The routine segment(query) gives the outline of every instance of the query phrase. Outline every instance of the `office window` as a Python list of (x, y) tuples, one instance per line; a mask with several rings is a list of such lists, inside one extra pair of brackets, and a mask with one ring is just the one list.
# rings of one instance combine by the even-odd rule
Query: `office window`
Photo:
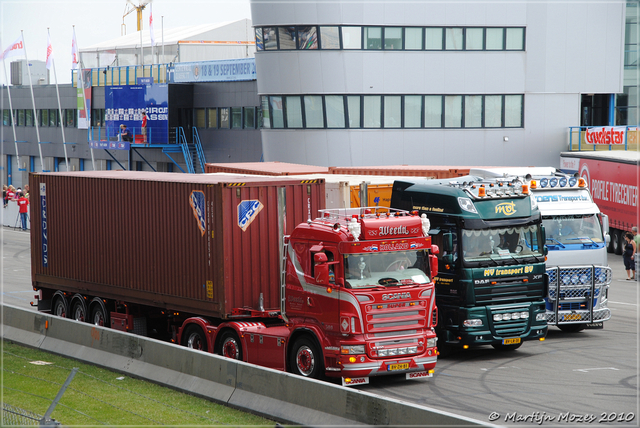
[(465, 46), (466, 50), (483, 50), (484, 30), (483, 28), (466, 28), (466, 44)]
[(425, 28), (425, 49), (430, 50), (443, 50), (443, 28)]
[(206, 110), (203, 108), (196, 108), (198, 109), (194, 109), (194, 120), (194, 125), (198, 128), (204, 128), (206, 125)]
[(363, 98), (363, 112), (364, 128), (381, 128), (381, 103), (382, 101), (381, 96), (375, 95), (365, 95)]
[(362, 49), (362, 38), (361, 27), (342, 27), (342, 37), (343, 49)]
[(244, 107), (244, 128), (247, 129), (255, 129), (256, 124), (255, 119), (255, 107)]
[(423, 28), (417, 28), (411, 27), (409, 28), (405, 28), (405, 50), (423, 50)]
[(384, 128), (401, 128), (401, 96), (397, 96), (384, 96)]
[(272, 118), (271, 126), (274, 128), (284, 128), (284, 119), (283, 104), (283, 100), (281, 96), (271, 96), (270, 101), (272, 114)]
[(317, 27), (313, 26), (308, 27), (299, 27), (298, 31), (299, 49), (309, 50), (310, 49), (318, 49), (318, 42)]
[(21, 109), (17, 110), (16, 109), (16, 113), (14, 113), (16, 118), (16, 125), (19, 126), (25, 126), (25, 110)]
[(424, 96), (425, 108), (425, 112), (424, 116), (425, 120), (425, 128), (442, 128), (442, 96)]
[(339, 27), (326, 27), (320, 26), (320, 43), (322, 49), (340, 49)]
[(272, 27), (263, 28), (263, 41), (265, 50), (277, 50), (277, 43), (276, 28)]
[(461, 50), (464, 48), (463, 43), (464, 39), (463, 38), (463, 28), (445, 28), (445, 35), (446, 37), (445, 42), (445, 46), (446, 50)]
[(76, 125), (77, 111), (76, 109), (67, 109), (64, 111), (65, 117), (64, 126), (67, 127), (75, 127)]
[(403, 29), (399, 27), (385, 27), (384, 30), (384, 46), (385, 50), (399, 50), (403, 49)]
[(324, 114), (322, 102), (322, 96), (316, 95), (308, 95), (304, 97), (305, 116), (306, 128), (324, 128)]
[(523, 97), (522, 95), (506, 95), (504, 100), (505, 108), (505, 122), (504, 127), (522, 127)]
[(485, 122), (484, 126), (490, 128), (498, 128), (502, 126), (502, 95), (487, 95), (485, 97), (484, 116)]
[(344, 100), (343, 96), (339, 95), (326, 95), (325, 98), (326, 109), (327, 123), (327, 128), (345, 128), (345, 119)]
[(382, 27), (364, 27), (364, 49), (369, 50), (378, 50), (382, 49)]
[(256, 49), (258, 51), (260, 51), (264, 49), (262, 32), (262, 28), (257, 28), (255, 29)]
[(504, 28), (486, 28), (486, 50), (504, 50)]
[(469, 95), (465, 96), (464, 117), (464, 126), (467, 128), (478, 128), (482, 127), (482, 95)]
[(231, 128), (234, 129), (242, 129), (242, 108), (240, 107), (234, 107), (232, 108), (231, 109)]
[(347, 96), (348, 116), (348, 120), (349, 128), (361, 128), (361, 96)]
[(3, 109), (3, 125), (6, 126), (11, 126), (11, 110), (9, 110), (5, 109), (4, 111)]
[(218, 112), (217, 108), (211, 108), (207, 109), (207, 128), (213, 129), (217, 129), (218, 125)]
[(266, 128), (271, 128), (271, 118), (269, 110), (269, 97), (265, 96), (262, 96), (261, 99), (261, 127)]
[(230, 127), (230, 109), (228, 108), (221, 108), (219, 109), (220, 117), (220, 129), (229, 129)]
[(279, 45), (279, 49), (283, 50), (287, 50), (296, 49), (296, 31), (295, 27), (278, 27)]
[(506, 28), (506, 50), (524, 50), (524, 28)]
[(301, 100), (300, 96), (285, 96), (285, 110), (287, 121), (287, 128), (303, 128), (302, 117), (302, 111)]
[(461, 127), (462, 123), (462, 96), (457, 95), (455, 96), (445, 96), (445, 106), (444, 117), (445, 121), (444, 123), (446, 128), (457, 128)]
[(408, 95), (404, 97), (404, 128), (421, 128), (422, 101), (422, 96), (414, 95)]
[[(59, 110), (55, 109), (49, 109), (49, 124), (48, 126), (52, 127), (56, 127), (60, 126)], [(100, 109), (102, 126), (104, 126), (104, 119), (105, 111), (104, 109)]]
[(34, 118), (34, 114), (33, 110), (29, 109), (30, 110), (25, 110), (25, 126), (33, 126), (35, 125)]
[(39, 122), (40, 126), (44, 127), (48, 127), (49, 125), (49, 120), (48, 111), (49, 110), (46, 109), (42, 110), (38, 110), (39, 116)]

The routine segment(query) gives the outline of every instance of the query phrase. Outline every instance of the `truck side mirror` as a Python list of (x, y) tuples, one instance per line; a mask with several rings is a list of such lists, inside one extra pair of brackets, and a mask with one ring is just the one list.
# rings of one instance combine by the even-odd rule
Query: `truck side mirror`
[(452, 253), (453, 251), (453, 234), (449, 233), (444, 233), (443, 236), (443, 250), (448, 253)]
[(546, 244), (546, 231), (544, 225), (545, 224), (540, 224), (540, 229), (542, 238), (542, 242), (540, 244), (542, 247), (542, 252), (545, 257), (548, 255), (548, 248)]
[(322, 284), (329, 285), (329, 267), (327, 263), (328, 259), (325, 253), (320, 252), (314, 254), (314, 265), (315, 279), (318, 284)]

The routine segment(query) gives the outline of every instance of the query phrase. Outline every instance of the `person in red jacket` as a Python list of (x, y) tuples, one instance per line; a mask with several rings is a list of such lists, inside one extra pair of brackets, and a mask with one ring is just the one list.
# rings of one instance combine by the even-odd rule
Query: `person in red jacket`
[(17, 202), (19, 209), (19, 214), (21, 219), (22, 225), (22, 230), (27, 230), (28, 211), (29, 199), (20, 191), (17, 195), (18, 197)]
[(142, 117), (141, 132), (143, 136), (143, 140), (146, 145), (147, 141), (147, 117), (145, 112), (142, 112)]

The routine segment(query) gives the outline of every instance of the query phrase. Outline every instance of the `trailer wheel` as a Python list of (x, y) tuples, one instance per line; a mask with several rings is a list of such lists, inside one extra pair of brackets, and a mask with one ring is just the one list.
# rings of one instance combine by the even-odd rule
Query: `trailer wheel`
[(621, 255), (624, 244), (623, 242), (624, 238), (623, 237), (623, 233), (620, 231), (616, 229), (615, 231), (614, 229), (611, 235), (611, 239), (613, 247), (613, 253), (617, 255)]
[(66, 318), (68, 309), (67, 308), (67, 303), (63, 296), (58, 295), (56, 298), (54, 295), (54, 302), (52, 307), (52, 311), (53, 315), (64, 318)]
[(203, 332), (201, 328), (197, 325), (192, 324), (188, 326), (183, 334), (182, 338), (183, 345), (189, 348), (207, 352), (207, 342), (206, 337)]
[(493, 348), (497, 350), (503, 352), (507, 352), (514, 351), (519, 348), (522, 344), (522, 341), (521, 343), (508, 345), (498, 344), (492, 344)]
[(109, 312), (106, 308), (106, 306), (102, 300), (96, 296), (92, 301), (91, 306), (91, 317), (89, 321), (93, 324), (99, 326), (109, 327), (110, 321)]
[(558, 328), (564, 332), (572, 333), (576, 333), (581, 331), (585, 329), (585, 325), (583, 324), (566, 324), (562, 325), (558, 325)]
[(323, 372), (322, 356), (314, 342), (314, 341), (307, 337), (301, 337), (294, 342), (294, 343), (290, 357), (290, 367), (293, 373), (305, 377), (319, 379)]
[(82, 296), (78, 294), (75, 294), (71, 301), (71, 308), (70, 317), (77, 321), (84, 322), (88, 317), (86, 305)]
[(242, 350), (241, 346), (240, 341), (237, 335), (234, 331), (225, 331), (222, 335), (220, 341), (220, 355), (229, 358), (237, 360), (242, 360)]

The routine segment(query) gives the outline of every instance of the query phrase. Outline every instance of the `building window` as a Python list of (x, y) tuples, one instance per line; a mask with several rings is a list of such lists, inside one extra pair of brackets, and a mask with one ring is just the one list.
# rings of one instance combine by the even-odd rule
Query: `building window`
[(33, 110), (29, 109), (30, 110), (25, 110), (25, 126), (33, 126), (35, 125), (34, 118), (34, 114)]
[(381, 128), (381, 104), (382, 100), (381, 96), (377, 95), (365, 95), (363, 98), (363, 124), (364, 128)]
[(270, 104), (272, 115), (272, 120), (271, 124), (272, 128), (284, 128), (283, 102), (282, 97), (280, 96), (271, 96), (270, 99)]
[(384, 46), (385, 50), (403, 50), (403, 28), (399, 27), (385, 27), (384, 30)]
[(408, 95), (404, 97), (404, 128), (421, 128), (422, 106), (422, 96), (416, 95)]
[(308, 27), (299, 27), (298, 31), (299, 49), (307, 50), (312, 49), (318, 49), (318, 42), (317, 27), (313, 26)]
[(484, 46), (484, 28), (466, 28), (466, 50), (483, 50)]
[(362, 34), (361, 27), (342, 27), (342, 37), (343, 49), (362, 49)]
[(271, 116), (269, 110), (269, 97), (265, 96), (261, 96), (261, 127), (267, 129), (271, 128)]
[(442, 101), (442, 96), (425, 96), (424, 100), (425, 102), (425, 125), (424, 123), (425, 128), (441, 128), (443, 125), (442, 118), (443, 114)]
[(423, 28), (417, 28), (411, 27), (409, 28), (405, 28), (405, 50), (423, 50)]
[(486, 28), (486, 50), (504, 50), (504, 34), (505, 28)]
[(240, 107), (234, 107), (232, 108), (231, 109), (231, 128), (234, 129), (242, 129), (242, 108)]
[(64, 126), (69, 128), (74, 127), (76, 126), (77, 110), (75, 109), (66, 109), (64, 112), (65, 115)]
[(497, 128), (502, 127), (502, 95), (490, 95), (485, 96), (484, 115), (484, 119), (485, 121), (484, 126), (490, 128)]
[(279, 45), (279, 49), (284, 50), (289, 50), (296, 49), (296, 31), (295, 27), (278, 27)]
[(462, 126), (462, 96), (456, 95), (451, 96), (444, 96), (445, 106), (445, 111), (444, 109), (445, 119), (444, 124), (445, 128), (458, 128)]
[(256, 124), (255, 121), (255, 107), (245, 107), (243, 108), (244, 112), (244, 128), (247, 129), (255, 129)]
[(194, 125), (198, 128), (205, 128), (206, 124), (206, 110), (203, 108), (196, 108), (198, 109), (194, 109), (195, 117), (195, 121)]
[(220, 115), (220, 129), (229, 129), (230, 127), (230, 113), (229, 108), (221, 108), (219, 109)]
[[(56, 127), (60, 126), (60, 124), (59, 111), (55, 109), (49, 109), (49, 126), (52, 127)], [(104, 114), (105, 110), (101, 109), (103, 119), (102, 122), (104, 125)]]
[(255, 29), (256, 47), (256, 51), (260, 51), (264, 49), (262, 33), (262, 28), (257, 28)]
[(401, 96), (392, 95), (394, 96), (384, 96), (384, 128), (400, 128), (402, 115), (401, 108)]
[(464, 43), (463, 32), (463, 28), (446, 28), (445, 33), (446, 38), (445, 39), (445, 50), (463, 50), (464, 48), (463, 41)]
[(425, 28), (425, 48), (428, 50), (443, 50), (443, 28)]
[(506, 95), (504, 103), (505, 105), (505, 120), (504, 127), (523, 127), (523, 95)]
[(326, 95), (325, 98), (326, 109), (327, 123), (327, 128), (345, 128), (345, 119), (344, 100), (343, 96), (335, 95)]
[(306, 95), (304, 97), (305, 119), (307, 128), (324, 128), (324, 114), (322, 100), (322, 96), (316, 95)]
[(349, 128), (361, 128), (361, 96), (347, 96), (348, 116), (348, 120)]
[(483, 112), (482, 103), (482, 95), (471, 95), (465, 96), (464, 111), (464, 128), (478, 128), (482, 127), (482, 110)]
[(506, 50), (524, 50), (524, 28), (506, 28)]
[(213, 129), (217, 129), (218, 125), (218, 118), (217, 114), (218, 112), (217, 108), (208, 108), (207, 117), (208, 121), (207, 124), (207, 128)]
[(39, 121), (40, 126), (44, 127), (48, 127), (49, 125), (49, 113), (47, 109), (43, 109), (45, 110), (40, 110), (38, 111), (40, 116)]
[(287, 128), (303, 128), (302, 117), (302, 109), (301, 100), (300, 96), (285, 96), (285, 109), (287, 121), (286, 124)]
[(324, 27), (320, 26), (320, 44), (322, 49), (340, 49), (340, 44), (339, 27)]
[(277, 42), (276, 29), (272, 27), (268, 27), (263, 29), (263, 34), (264, 50), (276, 50), (278, 46), (277, 47)]
[(3, 126), (11, 126), (11, 110), (9, 110), (5, 109), (4, 111), (3, 109)]
[(373, 50), (378, 50), (382, 49), (382, 27), (364, 27), (364, 49)]

